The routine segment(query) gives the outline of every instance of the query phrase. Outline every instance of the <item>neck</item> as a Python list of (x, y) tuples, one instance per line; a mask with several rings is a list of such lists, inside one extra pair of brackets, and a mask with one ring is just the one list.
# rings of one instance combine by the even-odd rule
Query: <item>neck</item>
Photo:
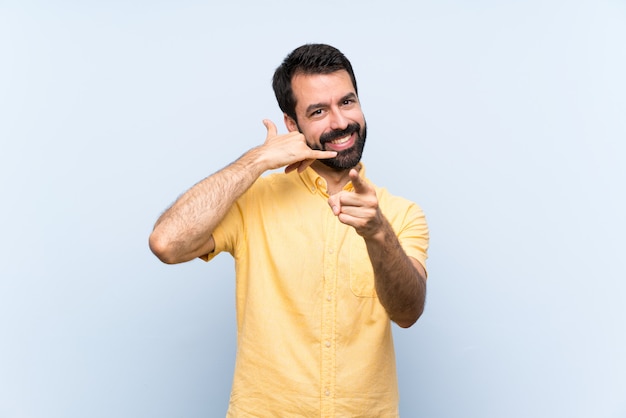
[[(349, 173), (352, 168), (339, 170), (331, 168), (319, 161), (315, 161), (311, 166), (312, 169), (326, 181), (328, 189), (328, 194), (332, 195), (341, 191), (350, 180)], [(361, 163), (358, 163), (354, 168), (359, 172), (361, 168)]]

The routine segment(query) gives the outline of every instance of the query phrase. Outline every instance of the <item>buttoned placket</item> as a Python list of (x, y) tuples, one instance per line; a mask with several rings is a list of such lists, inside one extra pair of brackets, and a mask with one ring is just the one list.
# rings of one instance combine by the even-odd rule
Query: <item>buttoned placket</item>
[[(322, 319), (320, 340), (321, 360), (321, 378), (320, 383), (321, 417), (333, 417), (335, 412), (336, 353), (336, 286), (338, 266), (338, 222), (335, 216), (329, 208), (327, 215), (327, 226), (324, 250), (324, 264), (323, 269), (324, 275), (322, 299)], [(325, 192), (326, 182), (319, 177), (316, 182), (319, 193), (325, 198), (329, 197)]]

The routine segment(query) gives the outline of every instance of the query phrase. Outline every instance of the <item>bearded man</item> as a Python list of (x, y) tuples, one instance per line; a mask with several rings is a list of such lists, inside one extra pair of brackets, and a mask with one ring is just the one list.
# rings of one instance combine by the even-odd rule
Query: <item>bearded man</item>
[[(152, 251), (165, 263), (182, 263), (198, 257), (208, 261), (223, 251), (231, 253), (236, 262), (237, 358), (227, 417), (315, 417), (352, 416), (381, 418), (398, 416), (398, 391), (391, 321), (404, 328), (412, 326), (423, 313), (426, 289), (426, 261), (429, 236), (423, 212), (417, 205), (374, 185), (366, 177), (361, 159), (366, 139), (366, 124), (358, 97), (357, 84), (351, 64), (339, 50), (326, 44), (308, 44), (293, 50), (274, 73), (273, 87), (288, 133), (279, 135), (273, 121), (264, 120), (267, 133), (264, 143), (244, 153), (239, 159), (191, 187), (158, 219), (149, 240)], [(286, 170), (263, 176), (268, 171), (282, 167)]]

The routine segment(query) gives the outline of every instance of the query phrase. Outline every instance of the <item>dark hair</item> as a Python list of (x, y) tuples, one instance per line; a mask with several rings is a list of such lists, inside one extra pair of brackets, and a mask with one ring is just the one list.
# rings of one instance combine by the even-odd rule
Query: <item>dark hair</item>
[(356, 79), (350, 61), (339, 50), (329, 45), (321, 44), (306, 44), (296, 49), (289, 54), (275, 71), (272, 84), (277, 101), (279, 106), (282, 111), (297, 122), (296, 112), (295, 114), (296, 100), (292, 88), (291, 83), (293, 76), (297, 74), (329, 74), (338, 71), (343, 70), (347, 71), (351, 79), (356, 94), (358, 95)]

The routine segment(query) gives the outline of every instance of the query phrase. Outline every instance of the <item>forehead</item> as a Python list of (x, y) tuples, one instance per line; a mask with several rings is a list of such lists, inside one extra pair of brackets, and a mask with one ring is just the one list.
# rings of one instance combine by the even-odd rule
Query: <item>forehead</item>
[(347, 71), (342, 70), (327, 74), (298, 74), (294, 75), (291, 82), (292, 88), (296, 102), (296, 111), (303, 109), (312, 104), (331, 104), (351, 93), (356, 95), (352, 81)]

